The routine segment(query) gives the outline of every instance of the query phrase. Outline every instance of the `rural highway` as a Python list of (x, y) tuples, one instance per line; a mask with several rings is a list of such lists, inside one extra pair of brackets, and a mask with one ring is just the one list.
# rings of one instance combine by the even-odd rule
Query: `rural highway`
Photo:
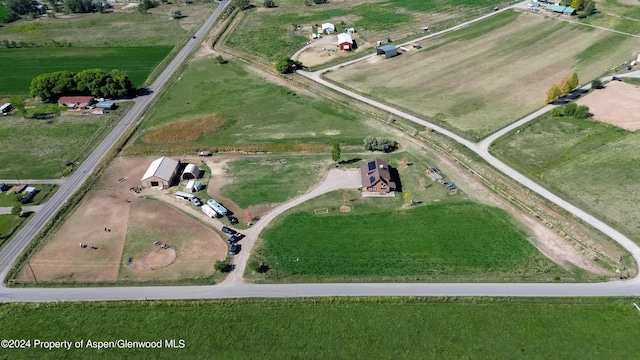
[[(120, 287), (73, 288), (14, 288), (0, 287), (0, 301), (6, 302), (27, 301), (32, 302), (98, 300), (236, 298), (257, 297), (355, 296), (532, 296), (541, 297), (574, 296), (640, 296), (640, 278), (614, 282), (573, 284), (545, 283), (528, 284), (524, 283), (376, 283), (358, 284), (354, 283), (336, 284), (288, 284), (256, 285), (241, 282), (241, 271), (222, 284), (214, 286)], [(320, 75), (328, 70), (312, 73), (300, 71), (298, 73), (343, 94), (419, 124), (427, 126), (469, 148), (506, 175), (592, 225), (622, 245), (640, 264), (640, 248), (628, 238), (606, 224), (558, 197), (492, 156), (488, 150), (492, 142), (502, 134), (525, 124), (541, 114), (549, 110), (548, 106), (522, 119), (479, 143), (474, 143), (455, 134), (448, 130), (325, 81)], [(150, 96), (143, 107), (138, 103), (120, 124), (121, 130), (115, 129), (100, 146), (47, 204), (0, 254), (0, 275), (4, 279), (11, 264), (38, 231), (72, 193), (82, 184), (104, 155), (134, 121), (151, 98)], [(175, 69), (168, 68), (151, 88), (159, 89)], [(188, 44), (172, 63), (177, 67), (179, 55), (186, 56)], [(198, 36), (202, 35), (206, 24), (199, 31)], [(215, 18), (215, 12), (208, 22)]]
[[(196, 39), (191, 38), (149, 88), (148, 94), (137, 98), (133, 107), (89, 156), (85, 160), (68, 179), (60, 184), (60, 188), (42, 208), (33, 217), (13, 239), (0, 253), (0, 278), (4, 280), (9, 270), (14, 262), (32, 240), (45, 225), (60, 209), (64, 204), (90, 176), (100, 162), (139, 117), (154, 98), (156, 94), (166, 83), (192, 51), (199, 44), (199, 40), (207, 33), (223, 10), (230, 2), (226, 0), (218, 5), (211, 15), (197, 31), (194, 35)], [(4, 282), (0, 286), (4, 287)]]

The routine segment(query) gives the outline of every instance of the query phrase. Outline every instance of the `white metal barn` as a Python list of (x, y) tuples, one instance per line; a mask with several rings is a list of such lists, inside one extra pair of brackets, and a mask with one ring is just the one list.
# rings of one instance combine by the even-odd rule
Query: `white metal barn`
[(170, 187), (172, 181), (176, 175), (179, 165), (179, 161), (165, 157), (163, 157), (153, 161), (141, 179), (142, 187), (155, 187), (163, 189)]
[(195, 179), (199, 178), (201, 174), (201, 170), (194, 164), (188, 164), (182, 174), (182, 179), (184, 180)]

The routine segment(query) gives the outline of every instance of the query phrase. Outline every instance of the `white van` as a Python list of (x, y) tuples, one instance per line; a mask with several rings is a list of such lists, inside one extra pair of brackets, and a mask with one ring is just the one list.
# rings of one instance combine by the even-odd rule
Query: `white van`
[(177, 199), (182, 200), (191, 200), (194, 196), (195, 195), (179, 191), (175, 193), (175, 195)]
[(216, 218), (218, 215), (212, 208), (205, 204), (206, 205), (202, 205), (201, 208), (202, 212), (206, 214), (208, 216), (212, 218)]

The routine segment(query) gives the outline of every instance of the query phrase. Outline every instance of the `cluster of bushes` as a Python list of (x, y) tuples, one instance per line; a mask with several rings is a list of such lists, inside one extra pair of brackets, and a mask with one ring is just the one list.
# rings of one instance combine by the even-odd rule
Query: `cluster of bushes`
[(72, 47), (72, 44), (69, 42), (58, 42), (52, 39), (51, 40), (43, 43), (19, 41), (20, 42), (5, 40), (0, 40), (0, 48), (25, 48), (48, 47)]
[(556, 107), (551, 110), (551, 115), (555, 117), (559, 117), (566, 116), (573, 117), (577, 119), (587, 119), (590, 115), (590, 110), (588, 106), (580, 105), (579, 107), (575, 102), (571, 102), (562, 106)]
[(98, 69), (89, 69), (77, 73), (66, 71), (61, 71), (39, 75), (31, 80), (30, 92), (31, 96), (46, 99), (56, 98), (66, 94), (84, 94), (102, 97), (115, 98), (120, 98), (128, 95), (132, 93), (134, 89), (132, 84), (127, 75), (120, 70), (115, 69), (108, 72)]
[(287, 56), (283, 55), (279, 57), (278, 58), (275, 64), (275, 69), (280, 73), (287, 73), (291, 72), (294, 66), (300, 69), (302, 68), (302, 63), (298, 61), (294, 61)]
[(386, 153), (394, 151), (398, 148), (398, 144), (396, 141), (386, 138), (378, 138), (371, 136), (367, 136), (364, 140), (364, 146), (366, 150), (373, 151), (381, 151)]

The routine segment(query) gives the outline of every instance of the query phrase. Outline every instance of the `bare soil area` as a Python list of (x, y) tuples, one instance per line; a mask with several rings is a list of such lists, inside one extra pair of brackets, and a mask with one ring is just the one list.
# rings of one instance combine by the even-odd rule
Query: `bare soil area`
[(604, 89), (595, 90), (576, 102), (579, 104), (585, 105), (589, 107), (594, 119), (606, 123), (631, 131), (635, 131), (640, 129), (640, 87), (619, 81), (610, 81)]
[[(34, 274), (39, 282), (113, 282), (118, 281), (128, 229), (139, 222), (152, 229), (160, 229), (170, 223), (188, 224), (198, 233), (187, 246), (177, 252), (178, 256), (175, 264), (164, 269), (170, 271), (182, 259), (191, 261), (190, 268), (196, 263), (190, 253), (205, 257), (208, 263), (201, 262), (197, 265), (212, 271), (212, 261), (226, 256), (226, 245), (213, 231), (198, 223), (189, 223), (192, 219), (188, 216), (156, 201), (146, 200), (138, 196), (154, 194), (155, 190), (146, 190), (140, 195), (129, 190), (140, 185), (140, 179), (149, 165), (155, 158), (127, 158), (119, 157), (107, 168), (93, 190), (88, 193), (77, 208), (34, 256), (30, 261), (32, 272), (28, 267), (24, 267), (16, 279), (25, 282), (35, 281)], [(177, 272), (188, 275), (198, 272), (184, 270)], [(152, 240), (144, 251), (155, 248)], [(142, 280), (150, 277), (140, 276), (136, 278)], [(88, 245), (81, 248), (80, 244)]]

